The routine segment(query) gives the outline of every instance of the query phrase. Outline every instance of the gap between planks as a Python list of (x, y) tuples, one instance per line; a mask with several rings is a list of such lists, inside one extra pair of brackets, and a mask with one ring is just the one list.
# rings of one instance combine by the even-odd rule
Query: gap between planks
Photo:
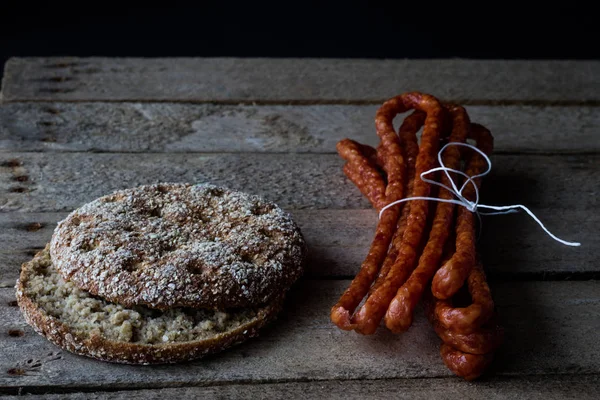
[(474, 99), (482, 101), (599, 101), (597, 73), (600, 69), (600, 63), (592, 61), (528, 60), (413, 59), (409, 60), (254, 58), (156, 58), (46, 57), (10, 58), (5, 65), (2, 94), (5, 101), (38, 99), (87, 100), (116, 99), (232, 101), (253, 100), (286, 102), (311, 100), (330, 101), (345, 100), (376, 101), (409, 91), (417, 90), (430, 93), (443, 100)]
[[(170, 103), (184, 105), (244, 106), (333, 106), (338, 105), (345, 106), (367, 106), (380, 105), (391, 98), (383, 98), (368, 100), (321, 100), (317, 99), (299, 100), (272, 100), (274, 101), (256, 99), (208, 100), (146, 99), (129, 98), (119, 99), (84, 99), (78, 100), (62, 99), (58, 100), (44, 99), (28, 99), (4, 101), (0, 97), (0, 106), (12, 104), (41, 104), (56, 101), (72, 104), (100, 103), (121, 104), (137, 103), (142, 104), (161, 104)], [(549, 107), (577, 108), (582, 107), (600, 107), (600, 100), (478, 100), (457, 98), (451, 102), (465, 106), (487, 106), (491, 107), (514, 106)]]
[[(294, 286), (278, 319), (256, 338), (222, 353), (195, 362), (148, 367), (104, 363), (62, 352), (61, 357), (43, 361), (49, 353), (55, 354), (58, 349), (26, 325), (17, 307), (9, 303), (15, 298), (12, 289), (0, 289), (0, 315), (6, 328), (23, 330), (23, 334), (16, 337), (0, 332), (0, 385), (5, 388), (53, 386), (62, 390), (71, 387), (103, 388), (144, 387), (147, 383), (150, 370), (154, 386), (197, 386), (217, 382), (221, 383), (285, 381), (318, 381), (359, 379), (430, 378), (453, 377), (439, 357), (439, 339), (418, 307), (412, 328), (403, 334), (394, 335), (383, 329), (367, 337), (339, 330), (329, 320), (329, 310), (350, 282), (340, 281), (303, 281)], [(594, 335), (600, 325), (600, 300), (598, 296), (598, 282), (546, 282), (516, 283), (493, 283), (492, 290), (498, 308), (500, 321), (506, 330), (505, 343), (483, 381), (497, 377), (510, 380), (524, 375), (544, 377), (575, 373), (597, 375), (600, 371), (600, 346)], [(29, 359), (39, 360), (42, 367), (20, 376), (11, 376), (4, 372), (21, 364)]]
[[(510, 393), (513, 399), (542, 400), (562, 399), (567, 395), (576, 395), (577, 400), (596, 399), (595, 394), (600, 388), (600, 374), (560, 374), (559, 375), (531, 376), (525, 375), (509, 378), (493, 378), (470, 383), (447, 377), (435, 378), (391, 379), (348, 379), (313, 381), (274, 381), (258, 382), (254, 381), (218, 384), (218, 382), (198, 386), (174, 385), (153, 387), (152, 383), (139, 387), (127, 387), (103, 388), (99, 391), (93, 387), (79, 387), (59, 388), (51, 386), (38, 386), (4, 389), (0, 387), (0, 394), (20, 396), (27, 395), (31, 400), (80, 399), (152, 399), (201, 397), (212, 398), (265, 396), (269, 398), (293, 399), (327, 395), (327, 399), (363, 399), (367, 396), (373, 396), (377, 398), (430, 399), (443, 393), (448, 398), (471, 398), (504, 399)], [(16, 400), (21, 397), (7, 397), (6, 400)]]
[[(209, 182), (258, 195), (286, 209), (366, 209), (371, 206), (342, 172), (343, 160), (334, 155), (324, 154), (213, 154), (159, 153), (119, 154), (61, 153), (60, 158), (51, 153), (0, 153), (0, 189), (4, 194), (0, 199), (0, 211), (69, 211), (89, 201), (118, 189), (156, 182)], [(493, 172), (484, 179), (481, 204), (525, 204), (533, 210), (581, 210), (591, 214), (598, 204), (597, 190), (599, 182), (593, 178), (598, 172), (600, 164), (597, 156), (556, 155), (550, 156), (530, 155), (526, 157), (518, 156), (495, 155)], [(20, 182), (21, 177), (27, 177), (26, 181)]]
[[(116, 105), (111, 103), (85, 103), (77, 104), (55, 102), (34, 104), (10, 104), (0, 107), (0, 152), (43, 152), (150, 153), (258, 153), (271, 154), (288, 153), (301, 154), (320, 153), (335, 154), (337, 141), (347, 137), (375, 147), (379, 142), (373, 122), (378, 106), (233, 106), (125, 103)], [(474, 107), (466, 107), (472, 121), (483, 124), (491, 130), (495, 139), (495, 154), (595, 154), (600, 148), (596, 126), (600, 125), (600, 108), (585, 107), (574, 109), (562, 107)], [(397, 125), (404, 115), (399, 115), (394, 119)]]
[[(497, 259), (491, 264), (484, 265), (487, 278), (491, 282), (496, 283), (519, 282), (578, 282), (595, 281), (600, 280), (600, 270), (580, 270), (570, 271), (566, 270), (558, 271), (551, 270), (554, 266), (544, 266), (549, 270), (537, 271), (506, 270), (505, 264), (498, 264)], [(0, 283), (0, 288), (14, 287), (20, 271), (21, 264), (32, 259), (35, 254), (44, 248), (32, 248), (18, 252), (10, 253), (4, 252), (0, 253), (0, 272), (3, 277)], [(306, 270), (303, 276), (298, 279), (305, 281), (315, 281), (328, 280), (335, 281), (352, 280), (357, 275), (346, 275), (333, 271), (322, 270), (330, 266), (321, 260), (316, 261), (309, 257), (309, 263), (313, 263)], [(358, 272), (364, 257), (356, 259), (354, 263), (341, 265), (341, 268)], [(362, 252), (361, 256), (366, 256), (366, 252)], [(335, 260), (331, 263), (339, 263), (339, 260)], [(489, 256), (483, 258), (491, 258)]]

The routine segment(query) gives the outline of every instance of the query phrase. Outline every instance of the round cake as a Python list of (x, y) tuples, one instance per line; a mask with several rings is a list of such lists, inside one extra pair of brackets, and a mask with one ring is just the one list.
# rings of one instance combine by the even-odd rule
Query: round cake
[(275, 318), (282, 307), (286, 293), (302, 273), (306, 244), (299, 229), (290, 216), (274, 204), (252, 195), (209, 184), (162, 183), (120, 190), (83, 205), (59, 222), (46, 248), (22, 266), (16, 287), (18, 304), (27, 322), (39, 333), (55, 344), (71, 352), (105, 361), (135, 364), (171, 363), (196, 359), (225, 349), (255, 336), (264, 325)]
[(47, 246), (30, 261), (23, 264), (16, 292), (18, 303), (27, 322), (39, 333), (55, 344), (76, 354), (111, 362), (134, 364), (147, 364), (170, 363), (195, 359), (221, 351), (256, 335), (261, 327), (275, 318), (282, 305), (283, 293), (269, 303), (258, 307), (220, 311), (205, 309), (177, 308), (166, 310), (151, 309), (143, 306), (127, 307), (102, 300), (78, 288), (73, 282), (65, 281), (53, 266)]
[(95, 200), (75, 210), (59, 223), (52, 237), (49, 250), (53, 265), (64, 280), (71, 282), (84, 291), (127, 307), (143, 305), (154, 309), (169, 309), (175, 307), (209, 308), (217, 310), (258, 306), (269, 303), (286, 291), (301, 274), (306, 245), (299, 229), (290, 216), (277, 206), (256, 196), (208, 184), (163, 183), (118, 191)]

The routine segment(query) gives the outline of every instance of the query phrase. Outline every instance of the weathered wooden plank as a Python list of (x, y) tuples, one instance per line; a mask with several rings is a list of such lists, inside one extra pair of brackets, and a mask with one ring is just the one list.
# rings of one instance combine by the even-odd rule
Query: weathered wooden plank
[[(371, 208), (368, 203), (342, 172), (343, 161), (336, 154), (197, 154), (183, 153), (161, 154), (115, 154), (63, 153), (59, 156), (41, 153), (0, 153), (0, 211), (68, 211), (110, 191), (159, 181), (194, 182), (210, 182), (261, 195), (285, 208), (294, 209), (332, 209)], [(600, 183), (596, 178), (600, 165), (600, 155), (583, 156), (495, 155), (494, 169), (484, 183), (483, 200), (493, 204), (509, 204), (522, 203), (534, 209), (552, 208), (556, 210), (565, 209), (592, 210), (598, 206), (598, 187)]]
[[(471, 399), (558, 400), (570, 399), (585, 400), (596, 399), (600, 384), (600, 375), (557, 375), (555, 376), (533, 376), (505, 379), (490, 379), (473, 383), (463, 382), (454, 378), (420, 379), (361, 380), (250, 384), (240, 384), (213, 386), (120, 391), (116, 392), (89, 392), (29, 395), (27, 399), (38, 400), (96, 400), (115, 399), (134, 400), (184, 398), (220, 399), (231, 398), (276, 399), (307, 399), (325, 398), (333, 400), (361, 399), (400, 399), (423, 400), (438, 399), (442, 400)], [(21, 395), (30, 392), (38, 393), (40, 388), (22, 388)], [(23, 398), (16, 396), (6, 396), (5, 400), (15, 400)]]
[[(529, 217), (523, 214), (484, 218), (484, 229), (479, 247), (491, 279), (528, 279), (532, 277), (539, 279), (577, 279), (582, 273), (584, 277), (600, 276), (600, 268), (597, 262), (596, 248), (600, 248), (600, 214), (579, 210), (566, 210), (556, 213), (551, 210), (541, 210), (538, 214), (544, 223), (560, 236), (573, 240), (581, 240), (585, 245), (581, 248), (569, 248), (552, 241)], [(299, 225), (309, 245), (309, 254), (306, 266), (306, 276), (310, 278), (321, 277), (349, 277), (355, 275), (366, 255), (375, 230), (377, 215), (374, 210), (290, 210)], [(31, 258), (36, 249), (42, 248), (50, 239), (57, 222), (67, 213), (18, 213), (0, 213), (0, 241), (3, 245), (0, 251), (0, 281), (12, 285), (18, 276), (21, 264)]]
[(0, 252), (8, 253), (35, 248), (44, 247), (45, 243), (49, 240), (58, 221), (66, 217), (67, 213), (0, 213), (0, 242), (2, 245)]
[(54, 58), (13, 58), (6, 63), (2, 92), (4, 102), (35, 100), (114, 100), (254, 101), (379, 101), (406, 91), (418, 90), (430, 93), (447, 100), (490, 101), (598, 101), (600, 97), (600, 63), (596, 61), (529, 61), (438, 59), (428, 60), (299, 59), (206, 58)]
[(0, 253), (0, 288), (5, 288), (14, 287), (20, 272), (21, 264), (31, 259), (36, 252), (34, 249), (29, 251), (9, 252), (4, 252)]
[[(441, 361), (438, 352), (439, 341), (422, 314), (418, 313), (412, 328), (402, 335), (396, 336), (384, 330), (366, 337), (337, 329), (329, 320), (330, 307), (347, 286), (348, 281), (303, 281), (294, 288), (279, 319), (255, 339), (207, 359), (178, 365), (147, 367), (136, 367), (104, 363), (62, 352), (56, 355), (58, 349), (28, 328), (13, 301), (13, 289), (0, 289), (0, 319), (4, 322), (0, 338), (0, 385), (5, 391), (21, 387), (70, 388), (102, 390), (108, 388), (112, 390), (168, 386), (174, 384), (181, 386), (211, 385), (228, 383), (349, 379), (426, 378), (452, 376)], [(495, 376), (519, 377), (525, 375), (600, 374), (600, 343), (595, 339), (600, 328), (600, 281), (584, 282), (512, 282), (493, 285), (493, 290), (502, 324), (506, 327), (506, 340), (490, 372)], [(26, 370), (19, 376), (7, 372), (15, 367)]]
[(16, 213), (0, 213), (0, 242), (2, 245), (0, 252), (7, 253), (16, 252), (22, 250), (44, 247), (45, 243), (50, 239), (57, 222), (66, 217), (67, 213)]
[[(70, 151), (177, 152), (271, 152), (334, 153), (337, 141), (347, 137), (372, 145), (379, 143), (373, 123), (378, 105), (235, 106), (230, 105), (160, 103), (21, 103), (7, 104), (0, 108), (0, 151)], [(495, 134), (495, 152), (588, 152), (600, 150), (600, 139), (596, 127), (600, 126), (600, 107), (467, 106), (471, 119), (488, 127)]]
[[(67, 211), (110, 190), (159, 181), (167, 181), (200, 183), (208, 181), (262, 195), (286, 208), (368, 208), (369, 204), (345, 177), (342, 172), (343, 161), (335, 155), (235, 154), (101, 154), (63, 153), (60, 157), (37, 153), (0, 153), (0, 192), (6, 193), (0, 200), (0, 210), (43, 211)], [(19, 175), (28, 177), (25, 182), (18, 182)]]

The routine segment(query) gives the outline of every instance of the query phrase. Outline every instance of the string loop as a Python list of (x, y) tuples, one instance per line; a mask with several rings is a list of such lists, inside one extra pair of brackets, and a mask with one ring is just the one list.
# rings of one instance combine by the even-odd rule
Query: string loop
[[(569, 242), (559, 238), (550, 232), (534, 214), (531, 210), (521, 204), (502, 206), (479, 204), (479, 190), (474, 180), (478, 178), (486, 176), (491, 171), (492, 165), (490, 158), (482, 151), (476, 147), (467, 143), (455, 142), (449, 142), (441, 148), (438, 154), (438, 160), (440, 167), (433, 168), (420, 174), (421, 180), (431, 184), (436, 185), (445, 189), (452, 193), (458, 199), (443, 199), (431, 197), (408, 197), (393, 202), (383, 207), (379, 213), (379, 219), (385, 210), (395, 205), (403, 202), (417, 200), (434, 201), (452, 203), (464, 207), (471, 212), (475, 212), (480, 220), (480, 215), (499, 215), (518, 212), (518, 209), (524, 210), (551, 238), (567, 246), (581, 246), (580, 242)], [(488, 167), (485, 172), (472, 176), (468, 175), (462, 171), (446, 167), (443, 162), (442, 155), (445, 149), (450, 146), (460, 146), (469, 148), (477, 152), (486, 160)], [(425, 177), (439, 171), (443, 171), (451, 184), (451, 187)], [(469, 183), (473, 186), (475, 194), (475, 200), (471, 201), (465, 198), (462, 193)], [(457, 186), (450, 173), (458, 174), (466, 179), (460, 189)], [(496, 210), (491, 212), (483, 212), (478, 210), (483, 209)]]

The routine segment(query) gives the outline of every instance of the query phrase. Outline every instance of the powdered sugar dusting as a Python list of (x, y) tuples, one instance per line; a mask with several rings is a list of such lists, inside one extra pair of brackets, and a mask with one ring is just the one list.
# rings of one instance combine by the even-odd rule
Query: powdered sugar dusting
[(103, 298), (126, 305), (145, 305), (155, 308), (167, 308), (181, 306), (215, 308), (243, 307), (265, 303), (288, 288), (302, 274), (302, 262), (305, 252), (305, 244), (299, 229), (290, 216), (275, 205), (256, 196), (234, 191), (208, 184), (155, 184), (119, 191), (91, 202), (74, 211), (58, 224), (51, 241), (50, 250), (54, 265), (64, 278), (72, 281), (79, 287)]

